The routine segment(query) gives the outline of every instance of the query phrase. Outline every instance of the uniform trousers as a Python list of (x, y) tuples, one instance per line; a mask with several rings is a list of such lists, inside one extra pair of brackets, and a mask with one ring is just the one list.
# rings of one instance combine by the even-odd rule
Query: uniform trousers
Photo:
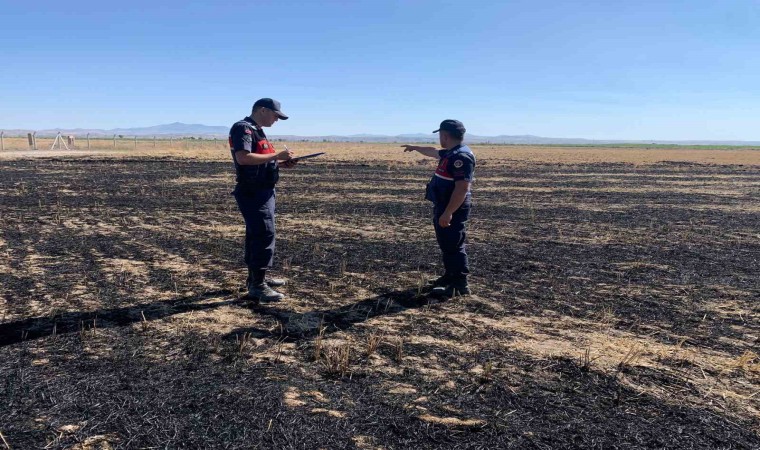
[(454, 279), (463, 280), (469, 273), (469, 263), (466, 251), (466, 223), (469, 217), (471, 204), (463, 204), (453, 215), (451, 222), (449, 227), (444, 228), (439, 225), (439, 220), (444, 211), (446, 206), (440, 206), (436, 205), (434, 208), (433, 220), (437, 241), (442, 252), (445, 274)]
[(275, 249), (275, 189), (244, 190), (236, 189), (234, 195), (246, 226), (244, 259), (250, 273), (260, 273), (271, 268)]

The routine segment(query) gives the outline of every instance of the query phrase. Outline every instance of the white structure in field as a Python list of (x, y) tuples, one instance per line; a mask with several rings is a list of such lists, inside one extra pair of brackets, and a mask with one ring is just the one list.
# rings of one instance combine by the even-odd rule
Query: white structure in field
[[(66, 148), (66, 150), (70, 150), (67, 144), (62, 136), (60, 132), (59, 131), (51, 147), (52, 151), (58, 144), (58, 148), (61, 149)], [(73, 137), (69, 136), (70, 140)], [(72, 140), (69, 141), (72, 142)]]

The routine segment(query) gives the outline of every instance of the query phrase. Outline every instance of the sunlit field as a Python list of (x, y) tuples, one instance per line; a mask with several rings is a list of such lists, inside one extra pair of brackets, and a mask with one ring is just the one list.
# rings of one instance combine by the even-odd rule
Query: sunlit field
[(277, 250), (274, 273), (288, 279), (283, 302), (255, 305), (244, 298), (243, 223), (231, 194), (234, 174), (226, 141), (122, 141), (78, 140), (76, 150), (49, 150), (52, 140), (38, 139), (38, 151), (27, 150), (26, 139), (5, 137), (0, 168), (0, 448), (100, 449), (105, 448), (539, 448), (760, 448), (760, 150), (719, 148), (472, 146), (478, 159), (469, 240), (473, 295), (442, 301), (427, 297), (425, 284), (442, 269), (424, 189), (436, 162), (393, 144), (289, 142), (298, 155), (324, 150), (327, 154), (282, 171), (277, 193)]
[[(472, 146), (483, 163), (519, 163), (523, 162), (574, 163), (626, 163), (635, 165), (650, 164), (661, 162), (687, 162), (709, 164), (757, 165), (760, 158), (760, 148), (751, 147), (707, 146), (686, 147), (682, 146), (631, 145), (609, 146), (545, 146), (476, 144)], [(227, 161), (229, 157), (227, 139), (157, 139), (115, 139), (91, 139), (89, 149), (85, 139), (78, 137), (75, 144), (69, 150), (51, 149), (54, 138), (37, 138), (37, 150), (30, 149), (26, 138), (5, 137), (5, 151), (0, 152), (0, 158), (17, 158), (94, 155), (106, 157), (182, 157), (200, 160)], [(400, 146), (405, 142), (392, 143), (282, 142), (274, 140), (275, 147), (281, 151), (286, 145), (297, 154), (306, 154), (316, 152), (328, 152), (321, 160), (337, 161), (416, 162), (413, 155), (403, 153)], [(421, 145), (435, 145), (430, 142)]]

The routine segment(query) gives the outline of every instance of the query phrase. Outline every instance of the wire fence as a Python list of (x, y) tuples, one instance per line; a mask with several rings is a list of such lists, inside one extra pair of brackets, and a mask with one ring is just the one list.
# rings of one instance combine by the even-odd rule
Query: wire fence
[(215, 137), (171, 137), (149, 136), (135, 136), (117, 135), (110, 137), (99, 136), (95, 137), (63, 135), (59, 137), (46, 135), (37, 137), (33, 132), (26, 136), (10, 135), (0, 131), (0, 151), (21, 150), (52, 150), (56, 149), (83, 150), (91, 149), (96, 150), (114, 149), (119, 150), (148, 150), (152, 149), (173, 150), (211, 149), (216, 148), (228, 148), (227, 139)]

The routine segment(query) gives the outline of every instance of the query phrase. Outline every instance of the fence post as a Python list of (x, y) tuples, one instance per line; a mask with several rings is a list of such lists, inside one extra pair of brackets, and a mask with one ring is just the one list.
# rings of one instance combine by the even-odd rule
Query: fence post
[(116, 146), (116, 134), (114, 134), (113, 137), (113, 147), (115, 150)]
[(0, 151), (4, 151), (4, 141), (3, 137), (4, 135), (4, 131), (0, 131)]
[(170, 137), (170, 147), (173, 146), (173, 137), (174, 136)]
[(153, 139), (153, 148), (157, 147), (156, 146), (156, 137), (154, 134)]
[(137, 137), (135, 134), (134, 139), (134, 149), (138, 148), (137, 147)]
[(87, 133), (87, 148), (89, 151), (90, 147), (90, 137), (89, 139), (90, 133)]
[(36, 135), (36, 130), (32, 135), (33, 149), (36, 150), (37, 150)]

